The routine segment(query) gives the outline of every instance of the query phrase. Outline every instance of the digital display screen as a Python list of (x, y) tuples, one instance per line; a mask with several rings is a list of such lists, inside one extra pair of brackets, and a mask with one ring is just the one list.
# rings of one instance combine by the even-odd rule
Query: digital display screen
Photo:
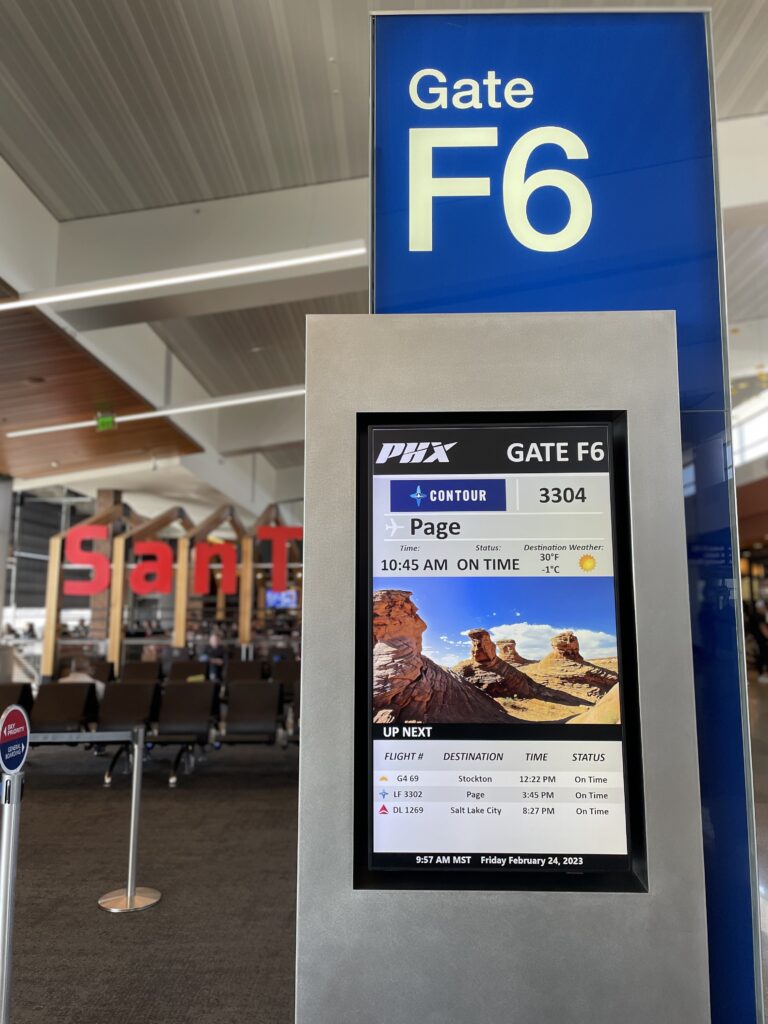
[(637, 728), (631, 588), (626, 578), (623, 616), (617, 547), (630, 573), (629, 537), (617, 541), (615, 422), (605, 414), (603, 420), (544, 421), (377, 423), (361, 428), (361, 523), (358, 621), (367, 641), (358, 644), (359, 706), (365, 713), (367, 871), (377, 872), (575, 875), (630, 872), (641, 824), (631, 833), (631, 815), (642, 810), (631, 797), (630, 775), (641, 802), (640, 770), (628, 757), (626, 714)]
[(271, 609), (285, 610), (288, 609), (296, 609), (298, 606), (298, 593), (295, 589), (282, 591), (266, 590), (266, 608)]

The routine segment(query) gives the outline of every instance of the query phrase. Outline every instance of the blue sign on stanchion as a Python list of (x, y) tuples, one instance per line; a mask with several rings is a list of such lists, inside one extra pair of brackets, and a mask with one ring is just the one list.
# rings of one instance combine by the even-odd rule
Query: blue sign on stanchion
[(759, 1015), (754, 844), (745, 723), (745, 695), (733, 529), (719, 231), (715, 183), (708, 18), (703, 12), (623, 12), (376, 15), (373, 24), (373, 308), (376, 313), (560, 311), (668, 309), (676, 310), (689, 552), (709, 552), (689, 557), (689, 567), (710, 948), (712, 1020), (720, 1024), (755, 1022)]
[(7, 774), (17, 774), (22, 768), (28, 755), (30, 725), (26, 713), (20, 706), (11, 705), (0, 716), (0, 769)]

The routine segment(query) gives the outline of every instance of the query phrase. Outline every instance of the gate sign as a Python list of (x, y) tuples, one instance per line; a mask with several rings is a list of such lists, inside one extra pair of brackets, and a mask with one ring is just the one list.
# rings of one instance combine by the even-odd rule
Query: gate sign
[(16, 774), (21, 770), (26, 760), (28, 752), (30, 727), (27, 715), (23, 708), (13, 704), (5, 710), (0, 717), (0, 769), (7, 774)]
[[(689, 557), (689, 566), (710, 953), (712, 1020), (717, 1024), (755, 1021), (758, 1001), (756, 885), (752, 856), (754, 841), (744, 730), (746, 693), (736, 604), (739, 592), (735, 561), (721, 305), (720, 243), (715, 188), (708, 15), (700, 12), (623, 10), (611, 12), (380, 14), (373, 16), (373, 209), (372, 294), (375, 313), (539, 312), (668, 309), (676, 311), (683, 452), (690, 485), (685, 491), (689, 551), (706, 550), (709, 558)], [(494, 366), (477, 365), (478, 375), (493, 374)], [(542, 375), (558, 375), (558, 366), (542, 366)], [(637, 351), (638, 368), (644, 368), (644, 352)], [(429, 387), (439, 387), (439, 366)]]

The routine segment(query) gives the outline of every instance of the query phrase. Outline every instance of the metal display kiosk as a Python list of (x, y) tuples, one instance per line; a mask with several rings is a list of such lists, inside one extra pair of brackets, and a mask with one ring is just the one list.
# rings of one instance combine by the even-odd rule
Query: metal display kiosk
[[(357, 1024), (361, 1021), (522, 1024), (561, 1019), (576, 1024), (659, 1020), (698, 1024), (709, 1021), (707, 939), (680, 454), (675, 324), (673, 312), (309, 317), (308, 324), (305, 566), (296, 1024)], [(601, 654), (595, 628), (584, 659), (569, 628), (599, 621), (613, 622), (618, 664)], [(503, 647), (504, 637), (537, 636), (548, 624), (552, 653)], [(456, 644), (456, 663), (432, 647), (438, 641)], [(550, 659), (569, 661), (565, 685)]]

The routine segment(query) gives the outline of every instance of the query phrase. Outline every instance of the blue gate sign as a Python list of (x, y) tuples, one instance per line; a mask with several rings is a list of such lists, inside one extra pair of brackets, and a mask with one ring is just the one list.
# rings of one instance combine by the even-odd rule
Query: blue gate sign
[(712, 1021), (716, 1024), (750, 1024), (758, 1019), (757, 920), (742, 651), (734, 545), (733, 494), (721, 300), (722, 278), (715, 180), (708, 15), (700, 12), (610, 12), (382, 14), (373, 18), (373, 205), (372, 300), (375, 313), (522, 312), (669, 309), (676, 310), (683, 456), (686, 469), (686, 512), (710, 954)]

